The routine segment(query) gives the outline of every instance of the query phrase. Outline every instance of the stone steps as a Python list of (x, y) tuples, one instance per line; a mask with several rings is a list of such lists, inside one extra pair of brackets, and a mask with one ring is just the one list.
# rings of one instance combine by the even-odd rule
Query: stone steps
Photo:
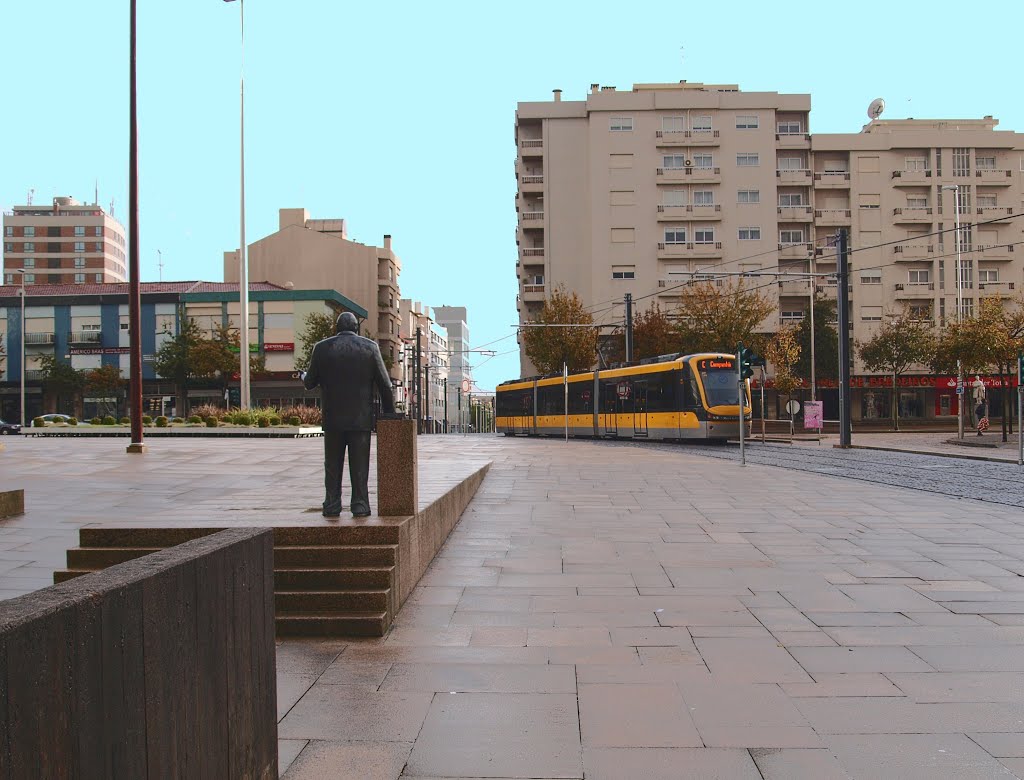
[[(276, 628), (282, 636), (380, 636), (387, 632), (398, 606), (396, 582), (397, 544), (389, 542), (396, 535), (392, 526), (381, 525), (346, 527), (275, 527), (274, 569)], [(62, 582), (152, 553), (215, 532), (212, 528), (82, 528), (80, 532), (80, 546), (67, 550), (67, 568), (54, 573), (54, 583)]]

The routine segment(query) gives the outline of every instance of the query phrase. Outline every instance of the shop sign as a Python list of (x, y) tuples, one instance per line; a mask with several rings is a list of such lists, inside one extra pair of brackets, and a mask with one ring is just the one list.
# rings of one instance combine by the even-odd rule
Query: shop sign
[(263, 347), (265, 352), (294, 352), (294, 343), (276, 343), (266, 342)]
[(84, 348), (77, 348), (73, 347), (69, 349), (69, 355), (112, 355), (129, 354), (131, 348), (127, 347), (106, 347)]

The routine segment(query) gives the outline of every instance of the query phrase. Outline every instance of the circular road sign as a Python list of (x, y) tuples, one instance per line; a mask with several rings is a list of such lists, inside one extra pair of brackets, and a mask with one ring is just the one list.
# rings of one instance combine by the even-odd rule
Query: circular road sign
[(471, 387), (469, 379), (464, 379), (461, 384), (462, 386), (462, 390), (464, 393), (468, 393)]
[(793, 399), (788, 402), (786, 406), (786, 410), (791, 414), (796, 414), (800, 412), (801, 404), (797, 400)]

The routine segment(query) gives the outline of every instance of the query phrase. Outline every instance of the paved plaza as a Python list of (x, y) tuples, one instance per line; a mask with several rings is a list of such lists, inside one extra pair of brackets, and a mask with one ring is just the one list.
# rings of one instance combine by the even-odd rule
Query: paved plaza
[[(728, 450), (483, 437), (421, 438), (421, 467), (437, 480), (446, 460), (494, 463), (458, 526), (383, 639), (283, 641), (278, 644), (280, 762), (288, 780), (307, 778), (751, 778), (1024, 778), (1024, 515), (1019, 508), (794, 468), (733, 462)], [(75, 533), (64, 527), (137, 513), (227, 515), (241, 510), (287, 514), (319, 501), (319, 440), (225, 442), (156, 444), (144, 463), (103, 442), (23, 440), (0, 453), (0, 484), (27, 478), (29, 514), (0, 528), (0, 583), (6, 593), (37, 524), (42, 544), (57, 546)], [(45, 570), (49, 559), (37, 553), (30, 568)]]

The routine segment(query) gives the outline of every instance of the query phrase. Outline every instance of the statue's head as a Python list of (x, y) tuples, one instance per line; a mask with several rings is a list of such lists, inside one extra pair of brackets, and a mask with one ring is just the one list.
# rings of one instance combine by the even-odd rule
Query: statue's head
[(336, 330), (338, 333), (347, 332), (358, 333), (358, 322), (354, 314), (350, 312), (343, 312), (338, 318), (336, 324)]

